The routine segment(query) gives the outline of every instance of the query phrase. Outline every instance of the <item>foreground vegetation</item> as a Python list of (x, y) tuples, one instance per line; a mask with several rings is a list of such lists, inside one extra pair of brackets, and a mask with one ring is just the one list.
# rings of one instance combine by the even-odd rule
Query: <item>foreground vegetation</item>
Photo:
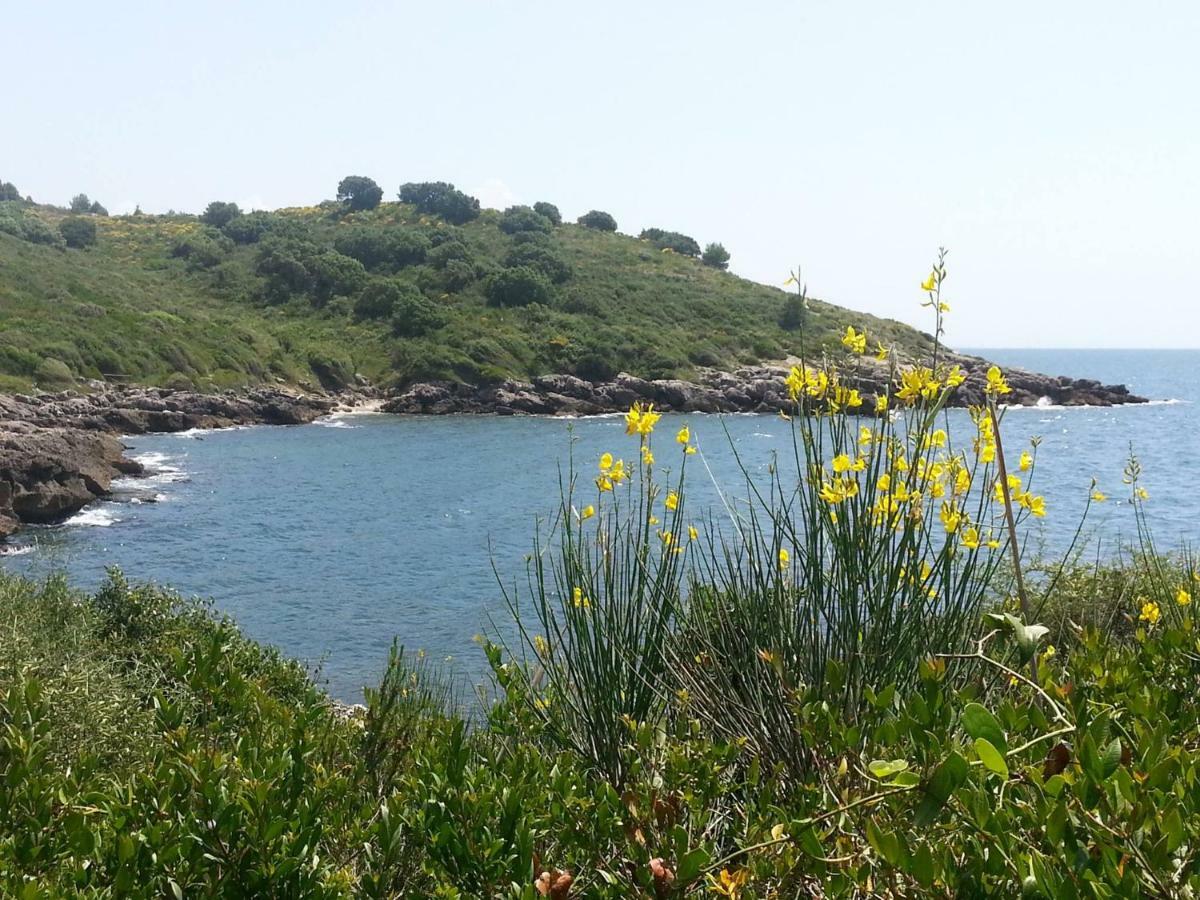
[[(961, 373), (939, 361), (936, 346), (928, 365), (897, 370), (892, 417), (858, 417), (862, 398), (839, 382), (837, 358), (792, 369), (795, 484), (774, 468), (769, 483), (751, 480), (723, 523), (688, 514), (687, 467), (698, 454), (688, 427), (663, 436), (655, 410), (634, 406), (608, 452), (564, 480), (561, 510), (539, 533), (525, 590), (509, 595), (514, 625), (484, 644), (494, 689), (470, 706), (420, 658), (395, 651), (361, 711), (334, 706), (294, 664), (244, 638), (231, 623), (155, 587), (129, 585), (118, 573), (93, 597), (62, 584), (0, 579), (0, 890), (11, 896), (328, 896), (488, 898), (1040, 896), (1105, 898), (1193, 896), (1200, 887), (1200, 637), (1192, 594), (1200, 578), (1190, 555), (1163, 556), (1147, 530), (1137, 462), (1125, 471), (1126, 498), (1140, 538), (1123, 559), (1088, 569), (1066, 559), (1029, 575), (1015, 553), (1026, 519), (1048, 514), (1035, 486), (1037, 443), (1004, 455), (999, 404), (1008, 386), (994, 369), (968, 446), (954, 447), (944, 406)], [(940, 261), (925, 283), (940, 338), (945, 270)], [(864, 353), (867, 336), (848, 331), (840, 353)]]
[[(565, 224), (553, 204), (481, 211), (478, 202), (445, 184), (406, 184), (395, 202), (380, 202), (384, 191), (368, 179), (348, 179), (338, 185), (338, 198), (312, 207), (245, 213), (232, 203), (212, 203), (201, 215), (110, 215), (82, 194), (67, 210), (28, 202), (9, 184), (0, 189), (0, 388), (62, 387), (80, 379), (106, 377), (147, 383), (214, 388), (273, 380), (338, 388), (359, 373), (381, 384), (440, 378), (478, 383), (564, 371), (597, 381), (623, 370), (646, 378), (686, 375), (697, 366), (727, 366), (782, 358), (795, 351), (802, 312), (784, 292), (729, 275), (725, 250), (664, 229), (646, 229), (639, 238), (619, 234), (609, 214), (597, 211)], [(890, 342), (915, 351), (928, 348), (928, 339), (912, 329), (812, 300), (806, 314), (809, 339), (832, 347), (850, 319)]]

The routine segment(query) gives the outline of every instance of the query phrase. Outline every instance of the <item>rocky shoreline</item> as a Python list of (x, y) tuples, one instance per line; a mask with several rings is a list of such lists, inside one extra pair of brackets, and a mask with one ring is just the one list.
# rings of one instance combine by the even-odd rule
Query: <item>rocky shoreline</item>
[[(214, 394), (92, 383), (88, 391), (0, 396), (0, 541), (24, 525), (59, 522), (94, 500), (108, 496), (117, 476), (142, 474), (141, 465), (125, 456), (120, 436), (261, 424), (282, 425), (306, 424), (332, 412), (371, 404), (382, 412), (404, 414), (586, 415), (621, 412), (636, 402), (652, 403), (662, 411), (775, 413), (790, 408), (785, 382), (788, 364), (744, 367), (733, 371), (699, 370), (696, 381), (646, 380), (622, 373), (608, 382), (590, 382), (568, 375), (545, 375), (528, 382), (510, 381), (484, 387), (446, 382), (418, 383), (387, 396), (369, 387), (335, 396), (305, 394), (276, 388), (259, 388)], [(1005, 369), (1012, 393), (1005, 398), (1011, 405), (1034, 405), (1044, 401), (1063, 406), (1105, 406), (1148, 402), (1119, 385)], [(862, 357), (842, 376), (845, 383), (860, 390), (866, 409), (890, 381), (888, 365)], [(981, 402), (988, 362), (977, 357), (951, 355), (949, 362), (959, 364), (968, 377), (953, 395), (952, 405), (963, 406)]]

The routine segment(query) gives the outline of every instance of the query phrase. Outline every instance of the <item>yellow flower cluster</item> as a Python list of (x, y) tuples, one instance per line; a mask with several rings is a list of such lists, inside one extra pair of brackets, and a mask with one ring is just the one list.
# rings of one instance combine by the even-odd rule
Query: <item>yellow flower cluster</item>
[(824, 401), (826, 409), (831, 413), (861, 408), (863, 401), (858, 389), (846, 387), (840, 383), (837, 373), (800, 365), (792, 367), (785, 381), (791, 400), (798, 401), (803, 395), (816, 400)]
[(624, 460), (620, 459), (614, 460), (612, 454), (606, 452), (600, 457), (599, 464), (600, 473), (596, 479), (597, 488), (602, 492), (611, 492), (616, 485), (620, 485), (628, 476)]
[(987, 372), (985, 389), (985, 393), (991, 397), (996, 397), (1010, 393), (1011, 389), (998, 366), (991, 366)]
[(851, 351), (858, 354), (862, 354), (866, 352), (867, 338), (865, 332), (858, 332), (852, 326), (848, 325), (845, 333), (841, 340), (842, 344)]
[[(1007, 477), (1007, 483), (1011, 500), (1037, 517), (1045, 517), (1045, 501), (1043, 497), (1024, 489), (1020, 478), (1010, 473)], [(998, 503), (1004, 503), (1004, 487), (998, 478), (993, 489), (993, 499)]]
[(1155, 602), (1145, 597), (1139, 597), (1137, 601), (1140, 605), (1139, 621), (1143, 621), (1152, 626), (1158, 622), (1161, 616), (1161, 611), (1159, 605)]
[(644, 407), (639, 403), (635, 403), (625, 415), (627, 436), (636, 434), (642, 437), (649, 436), (661, 417), (660, 413), (654, 412), (652, 403)]

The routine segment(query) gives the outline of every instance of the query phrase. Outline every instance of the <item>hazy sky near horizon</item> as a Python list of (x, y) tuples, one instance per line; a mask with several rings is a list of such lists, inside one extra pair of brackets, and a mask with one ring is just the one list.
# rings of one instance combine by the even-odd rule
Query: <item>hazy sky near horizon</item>
[(654, 225), (725, 243), (739, 275), (778, 285), (799, 262), (812, 296), (928, 328), (918, 286), (940, 244), (950, 248), (948, 341), (959, 346), (1197, 347), (1200, 338), (1200, 4), (1184, 2), (797, 2), (471, 2), (326, 2), (7, 3), (4, 54), (10, 81), (0, 126), (0, 176), (39, 201), (63, 204), (80, 190), (117, 211), (198, 211), (215, 198), (265, 208), (318, 202), (348, 173), (372, 176), (391, 199), (405, 180), (450, 180), (494, 208), (549, 199), (570, 219), (594, 207), (610, 211), (626, 234)]

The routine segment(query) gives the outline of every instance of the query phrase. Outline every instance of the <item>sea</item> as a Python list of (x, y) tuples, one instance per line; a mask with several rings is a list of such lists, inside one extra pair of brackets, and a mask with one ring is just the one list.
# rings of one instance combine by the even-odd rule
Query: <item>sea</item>
[[(116, 500), (95, 502), (61, 525), (29, 528), (9, 541), (0, 557), (4, 569), (40, 579), (64, 571), (76, 585), (94, 589), (117, 566), (132, 580), (164, 583), (186, 595), (207, 598), (252, 636), (304, 661), (333, 696), (352, 703), (380, 676), (393, 638), (410, 650), (423, 650), (465, 683), (482, 683), (486, 671), (475, 636), (512, 634), (506, 597), (522, 593), (536, 528), (556, 511), (562, 485), (573, 469), (589, 481), (602, 451), (637, 458), (620, 418), (402, 417), (374, 414), (346, 414), (295, 427), (256, 427), (128, 437), (129, 454), (146, 465), (149, 477), (119, 481)], [(1039, 437), (1036, 490), (1046, 497), (1048, 513), (1029, 538), (1043, 554), (1061, 552), (1071, 543), (1094, 482), (1111, 500), (1093, 507), (1084, 526), (1087, 555), (1116, 555), (1136, 534), (1123, 473), (1132, 454), (1139, 460), (1150, 499), (1144, 509), (1161, 548), (1187, 546), (1200, 527), (1200, 457), (1200, 350), (973, 350), (1004, 365), (1123, 384), (1154, 402), (1113, 408), (1060, 408), (1049, 404), (1007, 411), (1003, 438), (1010, 457)], [(701, 452), (688, 461), (689, 509), (716, 522), (747, 493), (747, 479), (764, 478), (777, 453), (786, 458), (792, 447), (791, 424), (774, 415), (666, 415), (658, 427), (670, 437), (685, 420)], [(970, 429), (965, 411), (951, 411), (952, 431)]]

